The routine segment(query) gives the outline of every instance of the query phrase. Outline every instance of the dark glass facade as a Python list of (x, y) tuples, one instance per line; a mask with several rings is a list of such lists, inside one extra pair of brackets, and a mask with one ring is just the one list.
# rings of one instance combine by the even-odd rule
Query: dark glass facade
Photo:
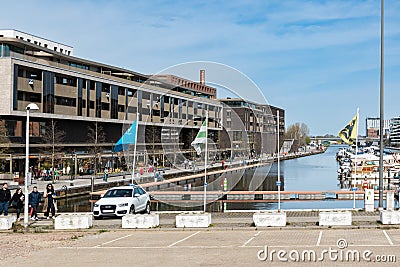
[(54, 88), (55, 74), (51, 72), (45, 71), (43, 71), (43, 112), (46, 113), (54, 113), (54, 103), (55, 105), (54, 96)]

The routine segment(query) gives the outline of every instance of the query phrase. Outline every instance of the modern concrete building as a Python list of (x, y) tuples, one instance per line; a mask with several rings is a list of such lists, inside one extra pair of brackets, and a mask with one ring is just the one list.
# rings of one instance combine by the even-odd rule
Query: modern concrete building
[[(366, 118), (366, 137), (369, 138), (379, 138), (380, 120), (379, 118), (373, 118), (370, 117)], [(385, 139), (387, 137), (390, 130), (390, 126), (391, 120), (384, 120), (384, 135)]]
[(279, 109), (279, 125), (280, 147), (283, 145), (283, 138), (285, 131), (285, 111), (280, 108), (265, 104), (260, 104), (238, 98), (225, 98), (219, 100), (224, 104), (223, 115), (223, 119), (224, 131), (220, 131), (220, 147), (227, 149), (231, 147), (235, 154), (246, 154), (249, 152), (251, 156), (259, 155), (263, 153), (271, 154), (277, 152), (277, 132), (278, 126), (277, 112)]
[[(74, 56), (74, 47), (14, 30), (0, 30), (0, 93), (2, 97), (0, 108), (0, 125), (7, 130), (6, 142), (0, 143), (0, 158), (6, 159), (8, 163), (3, 166), (3, 171), (12, 172), (24, 170), (26, 107), (30, 102), (39, 105), (39, 111), (30, 115), (31, 166), (36, 166), (48, 160), (49, 154), (55, 146), (57, 168), (62, 168), (67, 164), (72, 165), (74, 173), (93, 169), (94, 157), (98, 159), (101, 167), (119, 167), (132, 161), (112, 152), (113, 146), (123, 133), (139, 115), (139, 127), (137, 144), (138, 166), (155, 161), (160, 166), (182, 162), (186, 158), (192, 159), (197, 156), (191, 145), (208, 111), (209, 123), (210, 151), (216, 155), (228, 156), (233, 152), (249, 155), (255, 155), (263, 152), (274, 153), (276, 136), (276, 111), (280, 109), (280, 119), (279, 133), (282, 138), (285, 129), (284, 110), (266, 105), (262, 105), (239, 99), (216, 99), (216, 89), (205, 84), (205, 70), (200, 70), (200, 83), (172, 75), (146, 75), (133, 71), (88, 60)], [(61, 132), (54, 141), (48, 137)]]
[(391, 147), (394, 147), (399, 148), (400, 146), (400, 117), (395, 117), (397, 118), (392, 118), (390, 121), (390, 127), (389, 142)]
[[(7, 153), (15, 155), (24, 153), (25, 141), (26, 106), (30, 103), (36, 103), (40, 110), (31, 114), (31, 138), (32, 165), (36, 164), (40, 155), (47, 148), (52, 145), (44, 138), (49, 130), (49, 125), (55, 122), (59, 130), (65, 132), (65, 138), (54, 146), (62, 148), (63, 154), (84, 154), (96, 147), (101, 147), (100, 151), (110, 151), (125, 129), (139, 116), (138, 148), (141, 152), (139, 162), (157, 159), (159, 166), (166, 163), (166, 150), (176, 154), (177, 148), (189, 156), (195, 154), (190, 145), (208, 111), (212, 121), (209, 125), (209, 132), (216, 138), (221, 124), (222, 104), (216, 100), (216, 89), (175, 76), (165, 77), (152, 77), (129, 70), (75, 57), (73, 57), (73, 47), (14, 30), (0, 30), (0, 92), (2, 96), (2, 104), (0, 108), (1, 124), (5, 126), (8, 136)], [(23, 160), (12, 163), (11, 170), (23, 170)], [(91, 129), (97, 129), (103, 132), (90, 137)], [(105, 140), (96, 140), (99, 134)], [(169, 141), (163, 144), (163, 139)]]

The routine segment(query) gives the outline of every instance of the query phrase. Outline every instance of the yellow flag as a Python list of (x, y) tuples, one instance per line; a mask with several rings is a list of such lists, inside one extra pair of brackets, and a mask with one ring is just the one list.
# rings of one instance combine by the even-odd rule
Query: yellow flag
[(358, 113), (338, 134), (341, 139), (346, 143), (352, 145), (358, 134)]

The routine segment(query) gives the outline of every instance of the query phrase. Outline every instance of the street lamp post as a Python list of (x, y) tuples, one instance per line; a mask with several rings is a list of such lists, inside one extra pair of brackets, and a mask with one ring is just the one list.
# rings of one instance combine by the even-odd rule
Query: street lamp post
[(26, 148), (25, 173), (24, 186), (25, 196), (24, 217), (24, 227), (26, 228), (28, 225), (28, 203), (29, 198), (28, 185), (29, 165), (29, 130), (30, 126), (29, 123), (29, 119), (30, 111), (35, 111), (39, 110), (39, 108), (36, 104), (32, 103), (30, 103), (26, 108), (26, 113), (27, 117), (26, 122)]
[(379, 173), (379, 186), (378, 188), (379, 192), (379, 196), (378, 207), (383, 210), (383, 163), (384, 141), (383, 137), (384, 121), (384, 0), (381, 0), (381, 34), (380, 39), (381, 37), (380, 56), (380, 112), (380, 133), (379, 131), (380, 137), (380, 142)]

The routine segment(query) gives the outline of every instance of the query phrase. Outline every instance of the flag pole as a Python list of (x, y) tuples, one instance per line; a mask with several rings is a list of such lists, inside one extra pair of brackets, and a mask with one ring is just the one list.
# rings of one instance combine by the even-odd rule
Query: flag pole
[(204, 190), (203, 211), (206, 212), (206, 194), (207, 188), (206, 190), (207, 184), (207, 167), (208, 149), (208, 110), (206, 110), (206, 124), (205, 145), (205, 163), (204, 174), (205, 172), (204, 181)]
[(138, 133), (139, 117), (139, 113), (137, 113), (136, 124), (135, 140), (134, 149), (133, 161), (132, 170), (132, 175), (131, 182), (133, 185), (134, 181), (134, 177), (136, 161), (136, 154), (137, 146), (138, 138), (137, 140)]
[[(357, 113), (356, 117), (357, 121), (356, 134), (356, 140), (355, 157), (354, 163), (355, 165), (355, 176), (353, 180), (353, 186), (356, 187), (357, 179), (357, 164), (358, 146), (358, 139), (359, 121), (359, 108), (357, 108)], [(357, 208), (356, 207), (356, 194), (354, 189), (353, 191), (353, 209)]]

